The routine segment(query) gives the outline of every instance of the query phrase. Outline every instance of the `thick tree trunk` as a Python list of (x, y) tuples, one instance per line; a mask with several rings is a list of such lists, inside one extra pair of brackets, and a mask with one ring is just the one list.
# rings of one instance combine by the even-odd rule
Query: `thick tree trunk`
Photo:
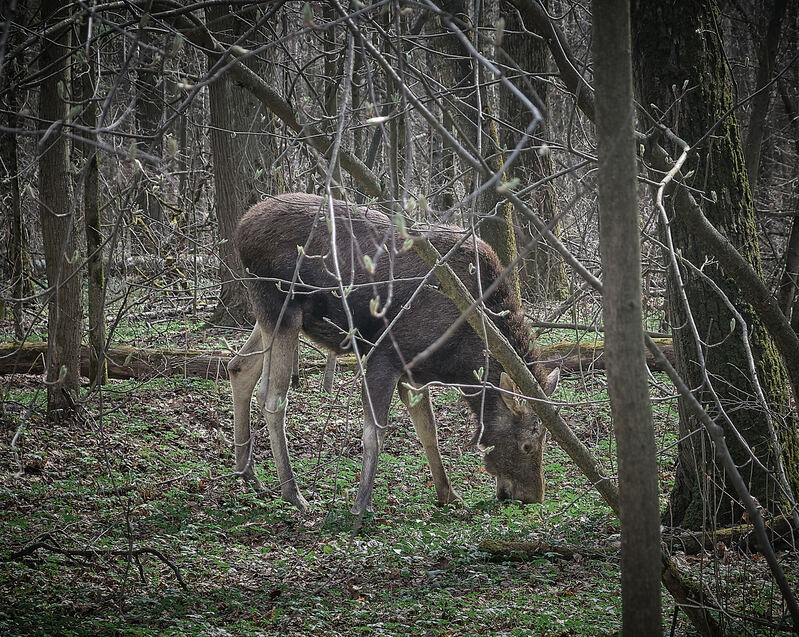
[[(81, 261), (75, 236), (74, 220), (75, 206), (70, 195), (69, 156), (68, 140), (61, 132), (61, 125), (67, 118), (69, 109), (68, 96), (70, 85), (69, 52), (71, 44), (71, 33), (68, 28), (50, 35), (43, 40), (40, 60), (41, 68), (47, 71), (40, 90), (39, 116), (46, 131), (40, 140), (39, 179), (40, 210), (48, 287), (48, 332), (47, 377), (48, 411), (54, 414), (68, 412), (74, 404), (69, 394), (79, 388), (79, 358), (82, 318), (81, 278), (78, 271)], [(64, 16), (59, 0), (43, 0), (41, 7), (42, 18), (45, 27), (55, 23)]]
[(756, 84), (756, 94), (752, 100), (751, 111), (745, 146), (745, 159), (748, 177), (753, 195), (756, 191), (759, 175), (761, 149), (772, 91), (773, 87), (766, 87), (771, 82), (780, 39), (782, 20), (786, 10), (787, 0), (774, 0), (765, 36), (761, 40), (761, 46), (758, 52), (759, 63)]
[[(137, 133), (140, 137), (139, 147), (158, 158), (162, 156), (162, 136), (156, 134), (161, 123), (165, 95), (162, 56), (158, 55), (153, 47), (157, 42), (153, 35), (144, 28), (140, 30), (139, 57), (140, 62), (137, 71), (136, 92), (136, 115)], [(163, 213), (161, 203), (158, 197), (158, 188), (160, 180), (160, 171), (154, 171), (152, 175), (140, 175), (139, 188), (137, 194), (137, 204), (149, 222), (159, 223), (163, 221)], [(151, 227), (150, 236), (157, 238), (162, 235), (156, 227)]]
[[(513, 83), (533, 103), (543, 107), (543, 118), (533, 133), (534, 140), (509, 170), (509, 177), (518, 178), (523, 186), (540, 181), (554, 172), (550, 152), (538, 152), (535, 146), (541, 147), (549, 137), (549, 83), (537, 79), (549, 71), (549, 52), (545, 42), (524, 31), (517, 12), (507, 3), (503, 3), (504, 33), (501, 43), (501, 50), (496, 57)], [(517, 218), (515, 225), (517, 245), (522, 246), (534, 240), (540, 241), (537, 247), (525, 260), (522, 276), (522, 287), (531, 299), (560, 300), (565, 298), (568, 286), (564, 265), (558, 254), (549, 249), (529, 222), (520, 224)], [(500, 86), (500, 138), (503, 148), (509, 151), (517, 145), (532, 119), (532, 115), (505, 86)], [(550, 182), (530, 192), (531, 206), (547, 224), (553, 224), (552, 229), (557, 237), (561, 234), (560, 223), (556, 221), (557, 209), (554, 188)]]
[[(231, 116), (233, 110), (232, 86), (228, 76), (224, 74), (209, 85), (210, 119), (210, 138), (212, 151), (218, 225), (221, 291), (218, 305), (208, 322), (219, 325), (240, 325), (250, 323), (250, 308), (246, 289), (241, 280), (244, 275), (243, 267), (234, 248), (232, 238), (239, 219), (245, 210), (240, 200), (238, 184), (242, 177), (239, 173), (239, 149), (233, 136), (234, 124)], [(221, 32), (229, 27), (228, 10), (226, 4), (206, 7), (206, 15), (211, 28)], [(209, 57), (209, 66), (219, 58), (215, 55)]]
[[(750, 492), (772, 513), (779, 513), (786, 499), (774, 476), (779, 476), (778, 455), (769, 428), (775, 426), (782, 449), (782, 461), (794, 493), (799, 485), (799, 450), (795, 419), (790, 409), (788, 387), (782, 360), (752, 307), (743, 301), (735, 282), (713, 263), (712, 256), (679, 216), (670, 221), (674, 243), (683, 258), (703, 268), (745, 318), (760, 383), (771, 411), (768, 415), (754, 399), (755, 389), (746, 372), (749, 367), (740, 329), (723, 299), (692, 270), (683, 268), (680, 272), (697, 335), (703, 341), (700, 350), (690, 328), (688, 309), (681, 302), (676, 275), (670, 268), (669, 307), (678, 369), (701, 403), (725, 429), (725, 436), (736, 464), (745, 468)], [(757, 273), (761, 273), (753, 206), (735, 116), (726, 116), (732, 109), (732, 90), (716, 28), (718, 17), (714, 4), (696, 0), (684, 3), (679, 12), (671, 12), (663, 5), (638, 0), (633, 7), (633, 36), (641, 103), (655, 104), (667, 114), (667, 124), (688, 143), (699, 144), (689, 162), (694, 174), (689, 184), (704, 192), (703, 212), (713, 226), (721, 232)], [(717, 524), (736, 523), (743, 509), (730, 494), (735, 492), (716, 462), (710, 444), (681, 399), (679, 466), (667, 522), (700, 529), (711, 511)], [(737, 430), (767, 470), (761, 470), (733, 430)], [(684, 87), (684, 93), (675, 105), (671, 87)]]
[[(786, 317), (790, 319), (795, 331), (799, 326), (799, 310), (795, 306), (795, 302), (799, 297), (796, 293), (799, 282), (799, 227), (794, 216), (790, 221), (790, 230), (788, 242), (785, 251), (785, 266), (778, 291), (778, 299), (779, 305)], [(793, 134), (794, 158), (794, 171), (799, 170), (799, 114), (786, 85), (799, 86), (799, 70), (795, 64), (790, 76), (781, 80), (779, 84), (782, 106), (790, 124), (790, 129)], [(788, 30), (788, 46), (790, 50), (795, 50), (797, 45), (797, 28)], [(796, 209), (799, 202), (799, 195), (794, 191), (792, 202), (795, 212), (799, 213)], [(796, 23), (796, 7), (792, 7), (791, 15), (792, 21)]]
[[(0, 185), (0, 205), (9, 212), (5, 217), (7, 224), (8, 248), (7, 267), (2, 269), (8, 280), (4, 296), (10, 297), (13, 317), (15, 338), (23, 339), (25, 331), (23, 320), (23, 298), (31, 293), (30, 277), (22, 214), (19, 177), (17, 136), (15, 132), (0, 134), (0, 174), (2, 178)], [(17, 115), (19, 107), (18, 100), (19, 91), (10, 86), (11, 77), (16, 75), (18, 68), (17, 60), (13, 61), (0, 71), (0, 121), (11, 131), (17, 130), (21, 123)], [(7, 48), (17, 43), (20, 29), (11, 28), (8, 35)], [(2, 14), (5, 20), (18, 20), (22, 9), (18, 6), (16, 15)]]

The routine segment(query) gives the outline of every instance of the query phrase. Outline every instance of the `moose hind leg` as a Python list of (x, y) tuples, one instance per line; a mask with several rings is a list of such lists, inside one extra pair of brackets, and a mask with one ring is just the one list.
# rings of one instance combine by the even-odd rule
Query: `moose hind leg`
[(377, 360), (373, 359), (365, 375), (362, 391), (364, 414), (363, 445), (363, 459), (360, 482), (355, 501), (351, 509), (352, 513), (359, 515), (366, 511), (370, 504), (377, 466), (378, 457), (384, 441), (390, 403), (399, 375), (381, 366)]
[(261, 325), (262, 338), (264, 345), (263, 367), (258, 395), (258, 400), (263, 409), (270, 439), (270, 444), (280, 483), (282, 498), (304, 511), (308, 508), (308, 503), (299, 491), (290, 461), (285, 431), (285, 419), (289, 387), (291, 382), (294, 355), (297, 345), (302, 315), (298, 312), (286, 312), (278, 326)]
[(437, 500), (441, 504), (449, 504), (460, 500), (460, 497), (451, 486), (440, 455), (435, 418), (428, 389), (426, 389), (412, 397), (410, 390), (401, 381), (398, 385), (399, 396), (408, 410), (418, 437), (422, 444), (425, 451), (435, 487)]
[(250, 425), (252, 395), (263, 369), (263, 348), (260, 328), (257, 324), (245, 344), (227, 366), (232, 389), (234, 412), (234, 440), (236, 467), (235, 474), (252, 483), (258, 491), (262, 488), (255, 475), (253, 456), (253, 436)]

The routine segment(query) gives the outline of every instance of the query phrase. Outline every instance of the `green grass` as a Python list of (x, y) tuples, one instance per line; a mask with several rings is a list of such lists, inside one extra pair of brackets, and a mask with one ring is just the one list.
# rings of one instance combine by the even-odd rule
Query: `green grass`
[[(290, 395), (288, 434), (299, 483), (313, 508), (303, 515), (277, 497), (279, 489), (264, 434), (258, 441), (259, 476), (271, 495), (259, 496), (232, 478), (230, 384), (175, 378), (142, 382), (116, 381), (88, 400), (82, 419), (58, 425), (45, 422), (36, 378), (16, 376), (3, 382), (5, 401), (33, 407), (29, 421), (19, 410), (7, 409), (2, 419), (0, 466), (0, 630), (1, 634), (244, 635), (610, 635), (620, 630), (618, 522), (560, 449), (551, 444), (546, 454), (547, 498), (540, 506), (495, 501), (492, 481), (469, 445), (473, 426), (456, 390), (439, 391), (436, 400), (442, 452), (453, 483), (464, 498), (464, 506), (437, 507), (424, 456), (404, 409), (396, 402), (375, 487), (374, 507), (357, 535), (348, 509), (357, 489), (360, 465), (359, 387), (346, 374), (339, 377), (335, 396), (322, 395), (318, 373), (305, 372), (302, 387)], [(612, 470), (614, 445), (605, 391), (598, 377), (582, 382), (566, 379), (556, 398), (570, 403), (561, 412), (584, 441)], [(482, 539), (530, 540), (609, 549), (606, 559), (562, 560), (550, 555), (519, 561), (497, 562), (478, 548)], [(105, 553), (73, 559), (47, 550), (13, 561), (8, 556), (38, 539), (69, 549), (155, 548), (180, 570), (189, 590), (182, 590), (170, 566), (151, 554), (132, 561)], [(669, 402), (656, 403), (656, 430), (660, 443), (671, 449), (662, 459), (664, 495), (668, 492), (674, 452), (674, 407)], [(767, 612), (768, 588), (750, 567), (747, 583)], [(677, 635), (693, 634), (682, 616), (678, 617)], [(21, 425), (22, 431), (15, 450), (8, 443)], [(664, 596), (665, 618), (670, 616), (670, 599)], [(705, 566), (692, 564), (695, 575)]]

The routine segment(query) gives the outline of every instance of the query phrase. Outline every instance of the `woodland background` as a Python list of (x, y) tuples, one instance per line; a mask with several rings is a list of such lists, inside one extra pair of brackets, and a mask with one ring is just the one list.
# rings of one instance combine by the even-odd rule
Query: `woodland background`
[[(617, 477), (617, 445), (605, 371), (605, 331), (614, 319), (603, 305), (600, 227), (614, 220), (600, 209), (596, 104), (600, 95), (594, 23), (605, 4), (564, 0), (493, 2), (176, 2), (165, 0), (95, 2), (9, 1), (0, 7), (0, 194), (2, 433), (0, 624), (7, 633), (344, 634), (613, 634), (621, 629), (619, 508), (591, 475)], [(655, 440), (664, 571), (663, 626), (673, 634), (782, 634), (796, 629), (799, 456), (795, 393), (799, 385), (797, 176), (799, 172), (799, 10), (786, 0), (757, 3), (689, 0), (678, 4), (632, 2), (631, 19), (643, 328), (652, 339), (647, 378)], [(232, 477), (230, 392), (224, 365), (252, 328), (243, 271), (230, 242), (235, 223), (250, 205), (274, 194), (299, 191), (326, 194), (401, 211), (408, 222), (452, 222), (488, 241), (511, 270), (540, 345), (565, 371), (553, 405), (588, 457), (550, 443), (547, 458), (548, 497), (542, 505), (498, 504), (470, 441), (472, 426), (455, 388), (439, 390), (441, 448), (466, 506), (435, 508), (420, 446), (399, 403), (378, 476), (375, 511), (357, 536), (346, 512), (359, 477), (359, 382), (346, 358), (336, 362), (304, 342), (289, 414), (290, 439), (313, 510), (307, 515), (251, 492)], [(260, 479), (278, 494), (265, 440), (259, 442)]]

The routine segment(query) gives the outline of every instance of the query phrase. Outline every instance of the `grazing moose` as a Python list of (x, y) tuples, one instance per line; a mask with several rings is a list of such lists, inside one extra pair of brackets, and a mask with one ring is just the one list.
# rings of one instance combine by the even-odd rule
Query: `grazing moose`
[[(284, 424), (293, 358), (300, 333), (329, 350), (367, 356), (362, 392), (364, 406), (363, 465), (353, 512), (362, 513), (370, 504), (378, 455), (383, 442), (391, 398), (396, 387), (407, 408), (427, 456), (439, 503), (449, 503), (459, 498), (449, 483), (439, 452), (436, 427), (428, 391), (411, 392), (406, 385), (420, 386), (432, 381), (475, 386), (475, 372), (484, 368), (489, 390), (467, 394), (466, 400), (481, 422), (475, 441), (483, 451), (486, 470), (496, 477), (497, 498), (542, 502), (544, 490), (542, 463), (545, 432), (528, 402), (513, 395), (515, 385), (492, 357), (486, 367), (484, 344), (468, 324), (463, 324), (431, 355), (409, 369), (406, 364), (436, 341), (459, 318), (459, 310), (436, 288), (436, 280), (415, 252), (396, 245), (398, 230), (389, 217), (377, 211), (305, 194), (287, 194), (256, 204), (243, 216), (236, 231), (235, 244), (251, 279), (249, 288), (257, 324), (245, 345), (228, 365), (233, 397), (237, 473), (254, 481), (250, 411), (251, 396), (260, 377), (257, 399), (263, 409), (283, 498), (304, 510), (308, 505), (297, 486), (289, 458)], [(426, 235), (441, 254), (448, 254), (448, 262), (476, 299), (502, 273), (502, 267), (491, 247), (470, 237), (452, 250), (464, 231), (450, 227), (430, 229)], [(521, 356), (530, 357), (530, 337), (518, 302), (506, 280), (501, 282), (485, 303), (496, 324)], [(545, 392), (551, 393), (558, 382), (558, 370), (549, 373), (541, 366), (532, 364)]]

